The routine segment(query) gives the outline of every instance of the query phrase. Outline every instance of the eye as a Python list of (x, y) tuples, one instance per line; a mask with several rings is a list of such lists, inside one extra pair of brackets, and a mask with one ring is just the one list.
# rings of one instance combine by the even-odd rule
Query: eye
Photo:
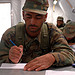
[(38, 19), (42, 19), (42, 15), (37, 15), (36, 18)]
[(38, 17), (40, 16), (36, 17), (37, 19), (41, 19), (43, 17)]
[(31, 16), (25, 16), (25, 18), (31, 19)]
[(31, 19), (33, 17), (29, 14), (25, 14), (25, 18), (27, 19)]

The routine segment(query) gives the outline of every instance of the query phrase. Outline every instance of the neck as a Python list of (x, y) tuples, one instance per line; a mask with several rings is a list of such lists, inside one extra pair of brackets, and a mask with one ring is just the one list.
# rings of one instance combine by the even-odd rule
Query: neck
[(27, 35), (32, 38), (33, 38), (37, 37), (40, 33), (40, 29), (38, 32), (32, 32), (26, 31)]

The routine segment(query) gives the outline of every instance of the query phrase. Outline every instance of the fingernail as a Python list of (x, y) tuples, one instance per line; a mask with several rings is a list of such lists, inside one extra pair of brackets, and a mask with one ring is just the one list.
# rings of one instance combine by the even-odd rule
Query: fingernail
[(30, 69), (29, 67), (28, 71), (32, 70)]
[(24, 71), (26, 71), (26, 68), (24, 68)]
[(35, 71), (38, 71), (38, 69), (35, 69)]

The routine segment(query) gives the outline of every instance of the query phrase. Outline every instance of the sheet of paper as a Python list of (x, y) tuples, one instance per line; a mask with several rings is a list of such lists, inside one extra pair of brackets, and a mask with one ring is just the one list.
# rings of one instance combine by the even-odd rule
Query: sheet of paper
[(75, 71), (56, 71), (50, 70), (46, 70), (46, 71), (45, 75), (75, 75)]
[(20, 63), (16, 64), (6, 63), (2, 63), (1, 67), (0, 68), (1, 69), (24, 69), (24, 66), (27, 64), (25, 63)]
[(70, 47), (71, 47), (74, 52), (75, 52), (75, 45), (71, 45)]

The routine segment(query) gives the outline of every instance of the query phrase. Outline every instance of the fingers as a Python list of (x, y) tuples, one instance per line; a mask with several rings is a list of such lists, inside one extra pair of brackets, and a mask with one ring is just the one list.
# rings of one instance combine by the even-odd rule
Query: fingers
[[(25, 65), (24, 70), (24, 71), (29, 70), (27, 71), (32, 71), (33, 70), (38, 71), (39, 68), (43, 65), (45, 65), (43, 63), (38, 60), (40, 60), (38, 56), (37, 58), (34, 59), (27, 64)], [(42, 70), (41, 68), (40, 70)]]
[(23, 48), (23, 45), (18, 46), (21, 48)]
[(20, 50), (20, 53), (24, 54), (23, 53), (23, 46), (21, 45), (19, 46)]
[(43, 66), (45, 65), (41, 65), (41, 66), (35, 69), (35, 71), (39, 71), (47, 68), (49, 67)]
[(47, 68), (50, 67), (43, 64), (37, 63), (34, 65), (26, 66), (24, 67), (24, 71), (28, 70), (29, 71), (33, 71), (31, 70), (39, 71)]
[(49, 68), (53, 63), (54, 63), (55, 59), (53, 55), (49, 53), (50, 54), (43, 55), (34, 59), (25, 65), (24, 70), (27, 71), (25, 70), (32, 71), (33, 70), (38, 71)]
[(23, 51), (23, 46), (21, 44), (19, 47), (15, 46), (11, 47), (11, 49), (9, 51), (9, 59), (14, 63), (18, 63), (21, 57), (22, 57)]
[(11, 53), (14, 54), (12, 53), (16, 54), (20, 54), (20, 49), (15, 47), (12, 47), (10, 50)]
[(37, 61), (35, 62), (31, 62), (33, 61), (29, 62), (29, 63), (25, 65), (24, 70), (24, 71), (29, 70), (27, 71), (33, 70), (39, 66)]
[(42, 65), (40, 64), (35, 64), (37, 65), (33, 65), (33, 66), (26, 69), (27, 68), (23, 69), (26, 71), (26, 70), (30, 71), (35, 70)]

